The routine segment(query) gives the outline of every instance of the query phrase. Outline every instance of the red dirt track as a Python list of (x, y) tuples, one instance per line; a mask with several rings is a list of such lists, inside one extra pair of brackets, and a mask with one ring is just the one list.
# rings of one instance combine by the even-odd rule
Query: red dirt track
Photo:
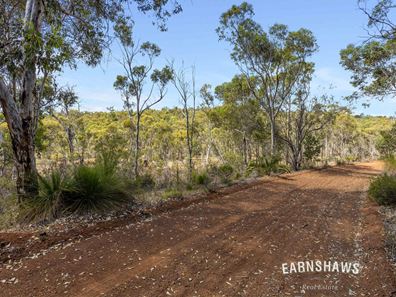
[[(287, 175), (264, 180), (246, 187), (237, 187), (214, 199), (204, 199), (199, 203), (166, 212), (161, 212), (144, 221), (124, 220), (110, 228), (103, 228), (82, 239), (76, 236), (67, 244), (56, 246), (39, 255), (18, 259), (12, 264), (3, 264), (0, 269), (0, 296), (22, 297), (27, 296), (112, 296), (116, 297), (199, 296), (205, 297), (218, 296), (315, 296), (396, 296), (396, 277), (385, 251), (382, 219), (376, 206), (368, 200), (366, 192), (370, 178), (381, 172), (381, 162), (371, 162)], [(311, 272), (287, 274), (282, 274), (282, 264), (310, 260), (349, 262), (358, 262), (362, 267), (360, 274), (329, 272)]]

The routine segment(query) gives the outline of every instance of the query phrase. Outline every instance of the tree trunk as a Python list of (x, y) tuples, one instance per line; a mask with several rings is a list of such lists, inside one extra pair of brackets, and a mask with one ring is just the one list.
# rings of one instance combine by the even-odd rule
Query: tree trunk
[[(20, 97), (16, 95), (15, 83), (9, 88), (0, 76), (0, 102), (8, 127), (11, 139), (17, 174), (17, 192), (19, 201), (33, 197), (38, 194), (38, 177), (35, 156), (35, 146), (34, 141), (37, 123), (39, 101), (34, 91), (36, 84), (36, 68), (37, 60), (35, 52), (23, 52), (23, 67)], [(41, 30), (42, 16), (42, 1), (36, 0), (27, 0), (24, 21), (24, 30), (25, 34), (32, 34), (32, 29), (34, 34), (39, 35)], [(24, 46), (30, 41), (25, 39)], [(15, 101), (19, 99), (18, 103)]]
[(135, 162), (134, 167), (135, 175), (136, 179), (139, 175), (139, 164), (140, 144), (140, 125), (141, 115), (137, 114), (136, 128), (135, 143)]
[(190, 121), (189, 112), (187, 107), (185, 107), (186, 119), (186, 138), (188, 153), (188, 178), (190, 183), (192, 181), (193, 163), (193, 136), (192, 127), (190, 127)]
[(75, 134), (72, 127), (67, 127), (66, 130), (68, 143), (70, 155), (71, 160), (73, 163), (74, 157), (74, 150), (75, 152), (74, 145), (74, 140)]
[(275, 120), (271, 115), (270, 120), (270, 130), (271, 134), (270, 151), (272, 157), (275, 153)]
[(243, 139), (243, 149), (244, 161), (244, 165), (247, 166), (248, 164), (247, 149), (247, 141), (245, 133), (244, 132)]
[[(19, 108), (2, 80), (0, 80), (0, 101), (10, 134), (17, 175), (17, 182), (16, 184), (19, 201), (37, 195), (38, 191), (38, 181), (35, 156), (35, 147), (34, 143), (35, 131), (35, 126), (32, 100), (28, 97), (32, 77), (28, 74), (24, 74), (27, 76), (23, 83), (24, 90), (21, 95), (21, 107)], [(29, 96), (33, 96), (31, 92)]]
[[(17, 193), (20, 201), (34, 197), (38, 194), (38, 176), (36, 166), (35, 154), (34, 137), (28, 133), (23, 133), (21, 140), (21, 143), (12, 142), (13, 151), (15, 156), (16, 161), (17, 177)], [(26, 124), (32, 124), (31, 122)]]

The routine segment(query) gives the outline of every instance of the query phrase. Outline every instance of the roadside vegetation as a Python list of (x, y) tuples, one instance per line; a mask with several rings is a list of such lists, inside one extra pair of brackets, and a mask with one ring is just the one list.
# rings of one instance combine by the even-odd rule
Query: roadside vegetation
[[(231, 60), (239, 70), (232, 79), (217, 86), (211, 86), (209, 82), (199, 87), (195, 83), (196, 67), (172, 60), (160, 68), (156, 68), (162, 50), (151, 41), (138, 42), (134, 34), (134, 21), (125, 9), (124, 1), (82, 1), (68, 5), (56, 0), (41, 10), (42, 1), (30, 0), (24, 5), (14, 0), (0, 3), (0, 34), (5, 37), (0, 41), (0, 184), (0, 226), (7, 227), (17, 222), (48, 222), (63, 216), (106, 213), (140, 203), (143, 197), (155, 197), (159, 200), (176, 199), (197, 191), (215, 191), (217, 187), (230, 184), (241, 179), (284, 173), (310, 168), (377, 158), (381, 155), (393, 156), (395, 150), (393, 118), (355, 115), (329, 94), (311, 94), (311, 83), (316, 70), (313, 60), (319, 49), (315, 35), (307, 27), (292, 31), (285, 24), (275, 24), (265, 29), (255, 19), (253, 6), (246, 2), (232, 6), (220, 16), (216, 31), (220, 41), (229, 48)], [(96, 67), (110, 51), (109, 44), (116, 39), (122, 51), (115, 59), (120, 63), (120, 72), (114, 79), (114, 89), (119, 92), (124, 109), (119, 112), (110, 107), (107, 112), (84, 112), (79, 109), (79, 98), (72, 87), (59, 84), (57, 77), (64, 67), (76, 67), (80, 62)], [(360, 91), (350, 97), (388, 95), (394, 85), (385, 84), (384, 69), (375, 69), (378, 65), (388, 67), (389, 63), (363, 64), (377, 58), (384, 63), (393, 58), (393, 49), (384, 35), (379, 35), (377, 42), (369, 46), (386, 50), (384, 56), (366, 57), (365, 46), (349, 46), (341, 52), (341, 64), (353, 73), (353, 83)], [(178, 1), (132, 0), (136, 11), (152, 14), (160, 30), (166, 30), (166, 19), (183, 11)], [(394, 204), (394, 178), (393, 169), (374, 181), (370, 189), (371, 196), (382, 204)], [(154, 109), (165, 97), (170, 87), (175, 89), (181, 106), (173, 108)]]
[[(72, 111), (80, 126), (72, 122), (75, 135), (73, 142), (74, 150), (72, 156), (67, 145), (67, 136), (61, 124), (50, 115), (43, 116), (40, 123), (39, 133), (36, 138), (38, 158), (37, 162), (39, 170), (39, 193), (36, 199), (24, 202), (20, 207), (12, 180), (13, 170), (12, 157), (7, 160), (7, 156), (12, 154), (5, 124), (0, 124), (0, 130), (3, 136), (1, 155), (3, 162), (1, 182), (0, 221), (2, 227), (9, 227), (17, 222), (50, 222), (57, 218), (71, 214), (106, 213), (131, 207), (137, 203), (156, 203), (161, 200), (178, 199), (201, 191), (214, 191), (217, 187), (231, 184), (241, 179), (291, 172), (293, 167), (285, 160), (289, 152), (286, 147), (279, 147), (277, 156), (272, 157), (262, 148), (269, 144), (268, 130), (261, 128), (260, 124), (244, 137), (239, 133), (231, 133), (235, 129), (240, 129), (237, 121), (230, 122), (230, 118), (222, 116), (229, 107), (221, 104), (216, 107), (196, 110), (194, 148), (192, 161), (194, 165), (191, 180), (189, 176), (189, 155), (185, 140), (185, 121), (180, 109), (149, 110), (142, 118), (141, 153), (143, 157), (140, 161), (141, 173), (137, 178), (134, 173), (134, 160), (130, 152), (129, 121), (127, 113), (114, 111), (93, 113)], [(346, 110), (335, 115), (335, 119), (324, 129), (314, 135), (318, 140), (307, 144), (302, 160), (301, 169), (349, 162), (370, 159), (377, 157), (383, 141), (383, 133), (379, 133), (371, 127), (391, 127), (392, 119), (381, 117), (369, 117), (353, 116)], [(211, 134), (210, 143), (206, 137)], [(239, 107), (233, 107), (237, 112)], [(210, 132), (208, 125), (210, 120)], [(246, 156), (244, 151), (246, 145)]]

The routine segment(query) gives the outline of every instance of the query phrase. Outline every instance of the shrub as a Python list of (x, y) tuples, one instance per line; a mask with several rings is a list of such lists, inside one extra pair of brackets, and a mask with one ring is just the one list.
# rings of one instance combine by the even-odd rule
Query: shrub
[(175, 198), (183, 198), (183, 194), (180, 190), (176, 189), (166, 189), (162, 195), (162, 198), (166, 200), (166, 199)]
[(136, 190), (142, 189), (146, 190), (154, 188), (155, 184), (155, 182), (153, 178), (150, 174), (145, 174), (141, 176), (138, 176), (134, 181), (133, 179), (132, 184), (131, 186)]
[(368, 192), (371, 198), (379, 204), (382, 205), (389, 205), (396, 204), (396, 177), (386, 174), (376, 177), (371, 183)]
[(309, 161), (313, 161), (314, 160), (320, 155), (321, 149), (323, 146), (323, 144), (320, 138), (312, 134), (308, 134), (305, 139), (304, 142), (304, 153), (303, 153), (305, 160)]
[(73, 177), (64, 194), (63, 202), (65, 211), (71, 213), (77, 213), (102, 212), (118, 208), (129, 200), (129, 198), (126, 192), (126, 187), (124, 181), (113, 173), (108, 171), (105, 166), (97, 165), (92, 167), (86, 166), (81, 166), (76, 168), (73, 174)]
[(396, 157), (395, 159), (394, 155), (390, 155), (384, 158), (385, 166), (385, 171), (386, 171), (391, 174), (392, 174), (396, 173)]
[(348, 155), (347, 157), (346, 155), (345, 161), (349, 164), (354, 163), (352, 162), (357, 162), (359, 159), (359, 157), (355, 155)]
[(8, 228), (15, 224), (17, 221), (18, 212), (19, 208), (17, 200), (17, 197), (14, 185), (11, 179), (6, 177), (0, 177), (0, 229)]
[(209, 176), (206, 172), (202, 172), (202, 173), (193, 174), (193, 176), (192, 178), (194, 183), (198, 185), (208, 186), (210, 182), (210, 178)]
[(225, 183), (229, 183), (232, 176), (234, 172), (234, 168), (230, 165), (228, 164), (224, 164), (217, 168), (217, 173), (221, 179), (222, 182)]
[(253, 173), (254, 172), (259, 176), (267, 175), (271, 175), (273, 173), (286, 173), (290, 172), (290, 170), (288, 166), (280, 163), (281, 159), (279, 157), (273, 156), (274, 157), (266, 158), (261, 158), (255, 161), (249, 163), (246, 172), (249, 175)]

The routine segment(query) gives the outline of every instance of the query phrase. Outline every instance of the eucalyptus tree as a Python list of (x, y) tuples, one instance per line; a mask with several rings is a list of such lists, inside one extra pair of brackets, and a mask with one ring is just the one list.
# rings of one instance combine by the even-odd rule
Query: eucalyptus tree
[(32, 197), (38, 193), (38, 182), (35, 155), (35, 138), (40, 110), (40, 101), (42, 100), (43, 86), (50, 75), (61, 70), (66, 64), (75, 68), (79, 60), (93, 67), (99, 63), (103, 55), (103, 50), (107, 48), (111, 40), (109, 27), (116, 20), (123, 17), (125, 7), (130, 7), (130, 3), (138, 10), (144, 13), (154, 13), (158, 24), (161, 29), (166, 29), (165, 22), (170, 15), (182, 11), (180, 6), (176, 1), (162, 0), (99, 0), (95, 1), (81, 0), (23, 0), (0, 0), (0, 104), (7, 123), (11, 139), (17, 173), (17, 192), (20, 199)]
[(275, 154), (276, 120), (286, 99), (296, 90), (296, 85), (300, 77), (304, 72), (304, 65), (308, 58), (318, 49), (315, 38), (310, 30), (304, 29), (296, 31), (289, 31), (286, 25), (277, 24), (271, 26), (266, 33), (259, 24), (253, 20), (254, 13), (252, 5), (245, 2), (238, 6), (234, 5), (227, 11), (221, 15), (220, 24), (216, 31), (220, 39), (229, 43), (232, 47), (231, 57), (247, 80), (252, 93), (269, 118), (271, 134), (271, 153)]
[(392, 20), (396, 7), (396, 3), (392, 0), (380, 0), (371, 8), (370, 1), (358, 0), (359, 7), (368, 18), (367, 29), (368, 36), (361, 44), (350, 44), (340, 52), (341, 65), (352, 73), (350, 83), (358, 89), (348, 98), (355, 99), (363, 95), (379, 99), (389, 96), (394, 97), (396, 94), (396, 26)]
[(215, 88), (215, 96), (222, 102), (221, 111), (223, 116), (218, 117), (219, 123), (231, 131), (238, 146), (243, 159), (243, 164), (247, 166), (250, 159), (249, 148), (253, 141), (258, 138), (265, 139), (268, 134), (267, 124), (263, 118), (263, 114), (259, 107), (258, 103), (252, 95), (250, 91), (249, 86), (245, 76), (237, 75), (229, 82), (223, 83)]
[(289, 153), (287, 161), (295, 171), (300, 170), (302, 165), (305, 150), (306, 146), (312, 144), (316, 145), (314, 137), (330, 125), (335, 115), (335, 110), (333, 110), (332, 98), (326, 95), (320, 96), (312, 96), (310, 92), (310, 88), (309, 84), (310, 80), (308, 77), (308, 81), (302, 83), (299, 90), (291, 97), (289, 102), (283, 110), (281, 118), (284, 122), (279, 125), (278, 136), (286, 145)]
[(196, 102), (196, 92), (195, 71), (195, 67), (191, 67), (191, 78), (186, 78), (186, 70), (183, 63), (182, 69), (176, 70), (174, 66), (174, 62), (171, 62), (170, 65), (173, 73), (172, 84), (178, 92), (182, 106), (183, 114), (185, 121), (186, 139), (186, 143), (188, 154), (188, 178), (191, 183), (191, 179), (192, 181), (193, 163), (194, 138), (195, 126)]
[[(124, 103), (124, 107), (127, 111), (131, 122), (135, 125), (134, 138), (134, 173), (137, 178), (139, 175), (140, 141), (141, 118), (145, 111), (146, 111), (165, 98), (167, 85), (171, 80), (173, 76), (172, 70), (168, 65), (160, 69), (154, 69), (154, 62), (161, 52), (160, 48), (155, 43), (145, 42), (141, 44), (137, 43), (133, 40), (132, 29), (132, 25), (127, 23), (126, 18), (118, 21), (115, 27), (116, 35), (120, 42), (122, 51), (122, 58), (118, 60), (122, 66), (124, 71), (124, 75), (118, 75), (114, 84), (115, 89), (120, 90), (122, 95), (122, 99)], [(147, 64), (136, 64), (138, 57), (147, 59)]]

